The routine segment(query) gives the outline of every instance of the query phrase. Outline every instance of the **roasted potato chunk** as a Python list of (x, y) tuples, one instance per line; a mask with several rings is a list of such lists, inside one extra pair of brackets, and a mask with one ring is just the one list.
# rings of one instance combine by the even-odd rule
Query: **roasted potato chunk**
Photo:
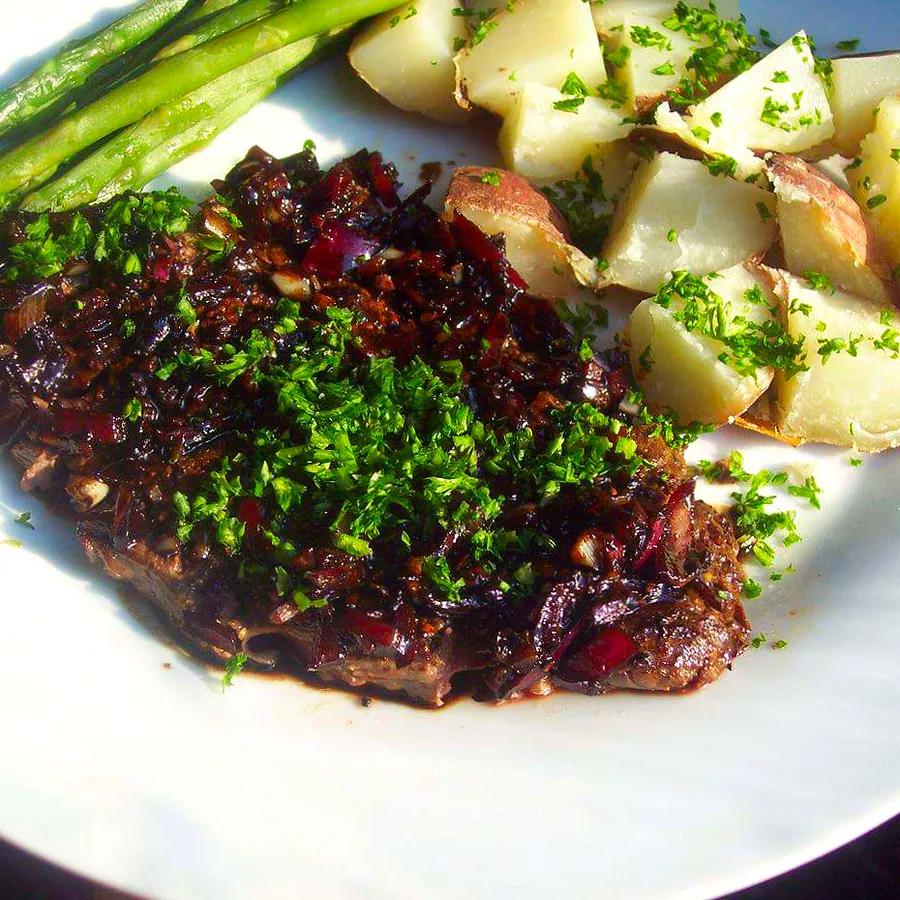
[(789, 271), (800, 276), (810, 271), (825, 274), (837, 287), (882, 303), (890, 302), (896, 290), (889, 266), (882, 252), (872, 227), (853, 198), (814, 166), (794, 156), (775, 155), (767, 163), (777, 199), (777, 213), (786, 265)]
[(593, 262), (568, 243), (568, 231), (564, 220), (554, 206), (522, 177), (512, 172), (481, 167), (463, 167), (454, 172), (445, 200), (445, 215), (449, 216), (458, 211), (489, 235), (504, 234), (506, 242), (506, 255), (513, 267), (527, 282), (531, 291), (540, 296), (551, 298), (567, 297), (577, 290), (578, 280), (575, 270), (580, 266), (589, 273), (594, 270)]

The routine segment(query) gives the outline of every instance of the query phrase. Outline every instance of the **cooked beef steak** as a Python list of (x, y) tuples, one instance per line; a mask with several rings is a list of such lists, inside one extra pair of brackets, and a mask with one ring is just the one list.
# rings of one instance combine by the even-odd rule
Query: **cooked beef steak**
[[(32, 217), (19, 214), (6, 221), (0, 276), (0, 435), (23, 472), (22, 485), (68, 505), (89, 558), (160, 607), (181, 635), (200, 651), (224, 660), (244, 651), (257, 665), (289, 665), (310, 677), (437, 706), (453, 691), (496, 700), (566, 688), (597, 694), (614, 686), (665, 691), (696, 687), (715, 679), (747, 645), (738, 548), (728, 521), (694, 497), (690, 473), (658, 422), (635, 414), (626, 367), (614, 351), (597, 360), (576, 343), (549, 303), (531, 296), (494, 241), (460, 216), (446, 224), (424, 204), (427, 188), (399, 201), (393, 168), (364, 151), (323, 173), (309, 151), (281, 162), (256, 149), (221, 182), (189, 227), (142, 234), (133, 215), (115, 239), (118, 257), (85, 250), (52, 275), (26, 277), (14, 269), (37, 232)], [(51, 234), (100, 229), (136, 197), (49, 218)]]

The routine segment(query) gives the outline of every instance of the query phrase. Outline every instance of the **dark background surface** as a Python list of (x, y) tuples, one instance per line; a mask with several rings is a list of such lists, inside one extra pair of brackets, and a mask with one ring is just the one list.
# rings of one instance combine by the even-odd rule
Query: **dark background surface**
[[(772, 880), (729, 896), (726, 900), (833, 900), (889, 900), (900, 897), (900, 816), (861, 838), (825, 857)], [(0, 841), (0, 898), (7, 900), (126, 900), (126, 896), (73, 875)]]

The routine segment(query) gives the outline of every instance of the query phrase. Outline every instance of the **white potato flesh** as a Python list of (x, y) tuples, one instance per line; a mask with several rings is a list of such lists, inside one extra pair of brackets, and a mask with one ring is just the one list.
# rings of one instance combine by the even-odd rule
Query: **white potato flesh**
[(809, 149), (829, 139), (835, 131), (824, 81), (815, 69), (815, 60), (805, 32), (800, 31), (753, 66), (730, 81), (693, 108), (687, 120), (691, 128), (702, 128), (709, 132), (709, 145), (714, 151), (736, 145), (754, 149), (794, 153)]
[(680, 268), (698, 276), (728, 268), (763, 254), (774, 241), (774, 196), (758, 187), (722, 176), (713, 176), (701, 162), (682, 158), (669, 153), (661, 153), (640, 165), (628, 190), (620, 202), (602, 256), (607, 262), (605, 281), (646, 293), (654, 293), (669, 272)]
[[(603, 0), (591, 3), (591, 7), (595, 26), (599, 34), (605, 38), (614, 37), (622, 26), (626, 17), (632, 15), (649, 16), (662, 20), (671, 14), (675, 5), (674, 0)], [(736, 19), (739, 14), (739, 5), (737, 0), (721, 0), (715, 3), (720, 19)], [(709, 8), (711, 0), (699, 0), (691, 5), (703, 8)]]
[(655, 125), (642, 130), (655, 143), (670, 146), (673, 139), (677, 145), (693, 150), (709, 159), (724, 155), (734, 161), (734, 177), (763, 185), (765, 179), (765, 162), (749, 148), (732, 140), (735, 136), (725, 132), (717, 132), (712, 140), (707, 139), (703, 131), (693, 132), (687, 120), (672, 110), (668, 103), (664, 102), (657, 107), (655, 114)]
[(377, 18), (357, 35), (348, 53), (350, 63), (359, 76), (393, 105), (408, 111), (420, 113), (441, 121), (456, 122), (465, 119), (465, 113), (455, 101), (455, 68), (453, 62), (456, 41), (466, 39), (467, 32), (464, 18), (453, 14), (456, 0), (416, 0)]
[[(775, 375), (771, 368), (761, 368), (752, 375), (743, 375), (718, 358), (726, 349), (725, 345), (714, 338), (688, 331), (674, 316), (683, 306), (677, 299), (667, 308), (660, 306), (654, 298), (646, 298), (632, 312), (626, 331), (632, 371), (650, 406), (657, 411), (672, 411), (681, 423), (724, 424), (748, 409), (765, 392)], [(711, 289), (725, 301), (726, 316), (730, 319), (739, 316), (761, 323), (770, 318), (776, 301), (770, 289), (770, 283), (755, 267), (740, 265), (724, 271), (716, 278), (706, 280)], [(756, 303), (747, 298), (746, 292), (756, 289), (763, 302)]]
[(570, 263), (572, 249), (568, 243), (565, 222), (552, 204), (523, 178), (514, 173), (481, 167), (464, 167), (454, 171), (445, 201), (445, 217), (458, 211), (489, 235), (504, 234), (506, 242), (506, 256), (513, 267), (526, 281), (532, 293), (549, 298), (569, 297), (577, 292), (577, 282)]
[[(830, 293), (811, 289), (804, 280), (784, 274), (778, 288), (787, 330), (793, 338), (805, 337), (807, 370), (788, 378), (781, 372), (776, 374), (776, 414), (778, 429), (787, 436), (875, 452), (900, 445), (900, 359), (888, 348), (878, 349), (874, 342), (884, 338), (887, 329), (900, 327), (896, 309), (841, 291)], [(855, 356), (845, 352), (836, 352), (825, 358), (818, 353), (820, 340), (840, 339), (846, 341), (859, 338)]]
[(879, 104), (874, 130), (864, 138), (860, 148), (861, 166), (847, 172), (852, 191), (858, 202), (867, 210), (889, 262), (896, 272), (900, 269), (900, 93), (886, 98)]
[(831, 142), (840, 153), (848, 157), (856, 156), (861, 140), (874, 126), (875, 110), (881, 100), (888, 95), (900, 90), (900, 51), (837, 58), (832, 61), (833, 69), (833, 90), (830, 98), (835, 130)]
[(891, 272), (872, 227), (853, 198), (818, 169), (798, 157), (776, 154), (768, 162), (769, 173), (777, 199), (777, 213), (786, 266), (790, 272), (801, 276), (810, 271), (824, 274), (839, 288), (882, 303), (890, 302), (895, 292)]
[(460, 102), (478, 105), (502, 116), (508, 112), (522, 85), (533, 82), (560, 89), (570, 72), (576, 73), (590, 89), (606, 80), (602, 49), (593, 26), (589, 5), (582, 0), (519, 0), (503, 8), (491, 20), (495, 25), (480, 42), (461, 51), (456, 57), (457, 75), (457, 95)]
[(622, 30), (608, 43), (609, 55), (613, 60), (620, 54), (622, 65), (614, 72), (614, 78), (625, 86), (628, 98), (626, 109), (629, 115), (643, 115), (660, 102), (668, 91), (677, 86), (686, 73), (686, 62), (698, 48), (709, 44), (708, 38), (693, 40), (682, 31), (673, 31), (665, 27), (660, 18), (643, 15), (630, 14), (625, 17)]
[(534, 181), (549, 182), (573, 178), (587, 156), (601, 160), (610, 153), (614, 142), (623, 138), (633, 129), (633, 124), (623, 123), (622, 111), (614, 109), (609, 102), (597, 97), (584, 97), (581, 104), (568, 111), (554, 107), (555, 103), (573, 100), (555, 89), (538, 83), (523, 84), (504, 120), (499, 138), (500, 148), (508, 167)]

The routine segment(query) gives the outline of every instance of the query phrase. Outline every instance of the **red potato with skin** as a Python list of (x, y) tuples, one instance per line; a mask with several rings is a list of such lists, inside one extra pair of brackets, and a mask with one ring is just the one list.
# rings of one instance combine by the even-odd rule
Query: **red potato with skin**
[(559, 211), (545, 196), (519, 174), (499, 169), (473, 166), (459, 168), (453, 174), (445, 200), (445, 214), (448, 218), (455, 212), (459, 212), (488, 234), (505, 234), (506, 256), (536, 295), (551, 298), (563, 297), (572, 293), (576, 283), (587, 284), (595, 271), (593, 262), (569, 243), (568, 226)]
[(836, 287), (881, 303), (898, 300), (898, 291), (875, 231), (857, 203), (850, 195), (814, 166), (795, 156), (776, 154), (767, 159), (767, 169), (775, 191), (782, 244), (787, 269), (797, 275), (812, 271), (826, 275)]

